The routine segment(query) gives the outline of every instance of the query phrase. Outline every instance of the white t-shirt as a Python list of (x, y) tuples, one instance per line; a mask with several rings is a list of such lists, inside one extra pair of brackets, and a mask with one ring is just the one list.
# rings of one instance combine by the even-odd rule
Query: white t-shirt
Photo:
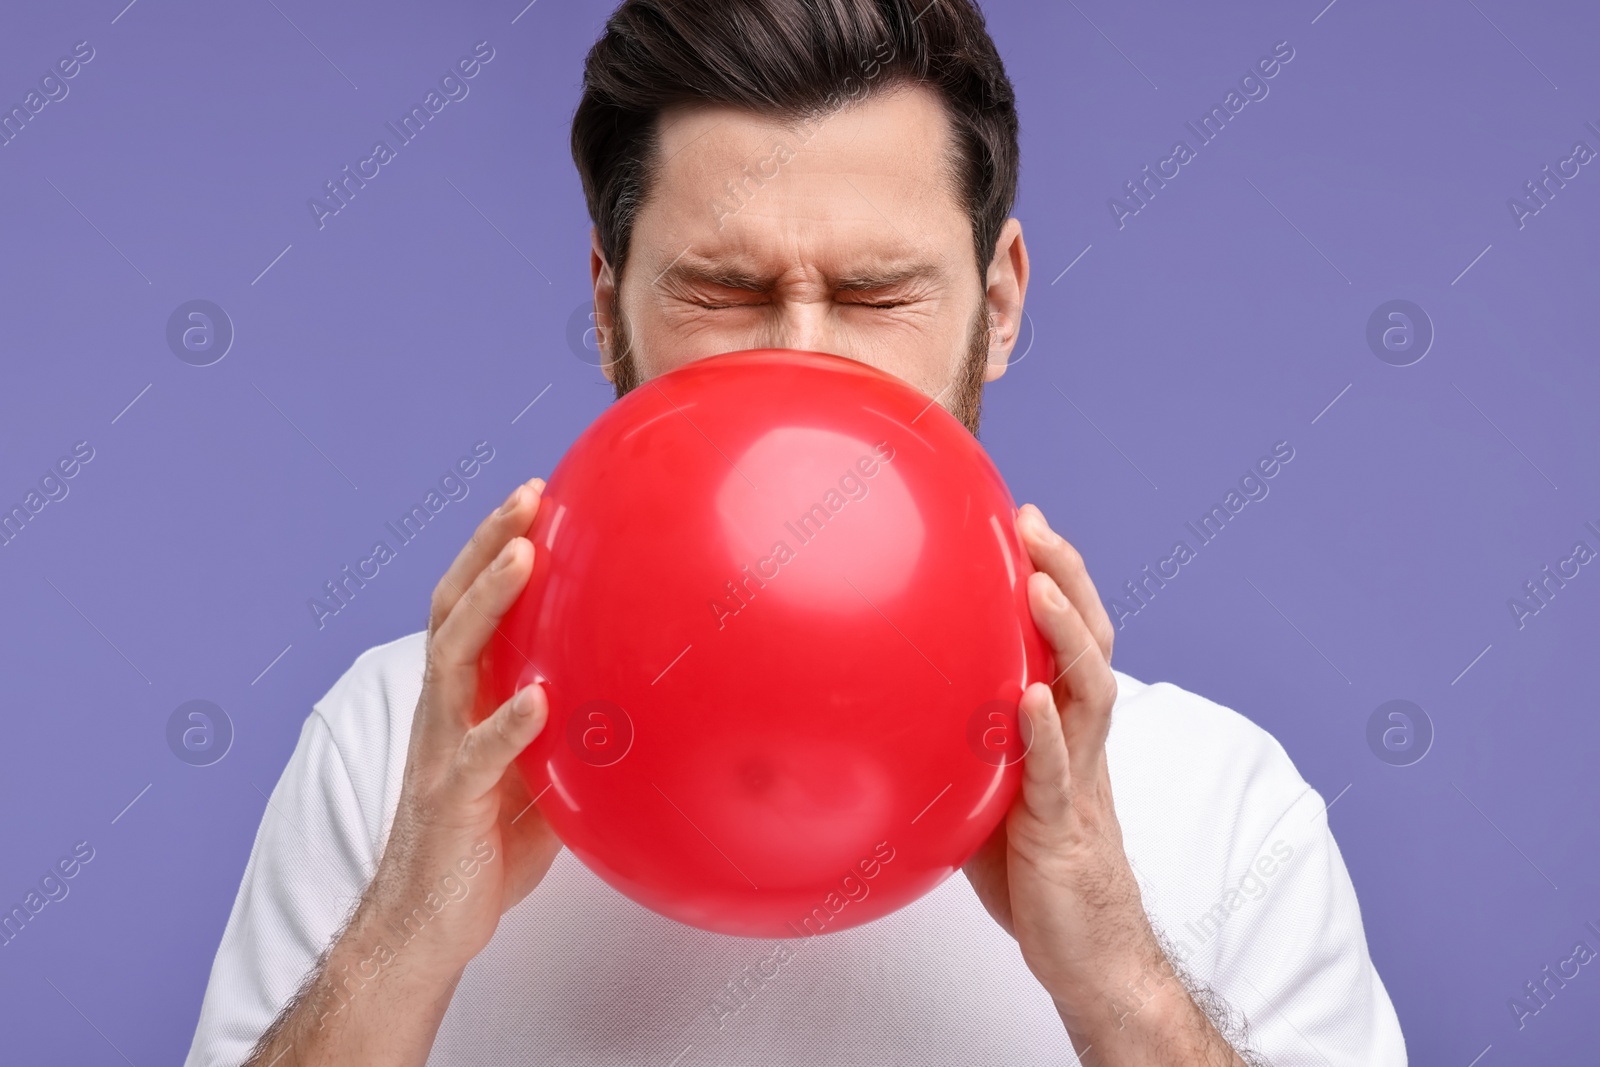
[[(865, 926), (801, 940), (764, 941), (707, 933), (657, 915), (616, 892), (563, 849), (542, 884), (503, 918), (490, 944), (466, 969), (437, 1035), (429, 1064), (695, 1067), (758, 1063), (771, 1067), (1057, 1065), (1079, 1063), (1048, 995), (1025, 967), (1016, 943), (988, 916), (964, 876), (957, 874), (911, 905)], [(1168, 683), (1148, 685), (1121, 673), (1107, 749), (1117, 812), (1146, 911), (1176, 947), (1187, 971), (1248, 1018), (1251, 1043), (1276, 1067), (1397, 1067), (1406, 1063), (1404, 1042), (1390, 999), (1370, 960), (1354, 888), (1328, 825), (1324, 799), (1303, 780), (1278, 742), (1243, 716)], [(337, 932), (374, 872), (395, 811), (424, 664), (425, 633), (415, 633), (365, 652), (312, 711), (265, 811), (211, 973), (187, 1067), (239, 1065)]]

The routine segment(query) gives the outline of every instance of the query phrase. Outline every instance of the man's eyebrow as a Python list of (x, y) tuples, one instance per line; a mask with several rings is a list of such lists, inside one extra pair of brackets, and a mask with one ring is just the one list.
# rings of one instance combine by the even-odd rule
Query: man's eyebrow
[[(712, 261), (700, 262), (687, 262), (680, 260), (664, 270), (658, 279), (691, 284), (697, 283), (732, 289), (761, 293), (770, 292), (775, 288), (776, 276), (761, 274), (733, 263)], [(939, 264), (929, 261), (917, 261), (874, 268), (856, 269), (833, 276), (829, 280), (833, 289), (841, 291), (874, 291), (934, 277), (939, 273)]]
[(689, 284), (699, 283), (725, 288), (763, 292), (770, 291), (773, 281), (734, 264), (711, 261), (702, 263), (685, 262), (680, 259), (662, 272), (657, 279), (658, 283), (664, 280)]
[(872, 269), (855, 271), (832, 278), (833, 289), (844, 291), (869, 291), (892, 288), (911, 282), (925, 281), (939, 275), (939, 265), (930, 261), (921, 261)]

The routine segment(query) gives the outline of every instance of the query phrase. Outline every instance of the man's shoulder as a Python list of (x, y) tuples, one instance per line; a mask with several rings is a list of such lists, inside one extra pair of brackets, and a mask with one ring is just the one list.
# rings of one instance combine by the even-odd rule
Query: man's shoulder
[(371, 720), (389, 717), (375, 714), (380, 711), (392, 713), (398, 710), (408, 721), (420, 694), (426, 655), (427, 631), (418, 631), (368, 649), (361, 653), (313, 707), (326, 720), (337, 736), (341, 729), (377, 725)]
[[(1117, 670), (1118, 692), (1108, 744), (1108, 758), (1141, 779), (1152, 771), (1176, 786), (1180, 781), (1198, 785), (1203, 780), (1277, 794), (1286, 805), (1307, 787), (1282, 745), (1268, 731), (1235, 710), (1169, 682), (1148, 683)], [(351, 746), (370, 751), (386, 747), (389, 735), (408, 736), (425, 669), (427, 632), (417, 631), (363, 651), (314, 707), (330, 728), (348, 760)]]
[(1168, 824), (1222, 823), (1240, 834), (1263, 833), (1311, 789), (1282, 745), (1269, 731), (1235, 710), (1169, 682), (1147, 683), (1116, 671), (1119, 689), (1107, 749), (1120, 814), (1125, 807)]
[(325, 724), (368, 823), (368, 830), (375, 841), (385, 836), (404, 765), (413, 718), (425, 671), (427, 632), (418, 631), (363, 651), (315, 704), (311, 713)]
[[(1169, 682), (1148, 683), (1117, 670), (1118, 692), (1107, 749), (1121, 820), (1176, 831), (1199, 824), (1230, 825), (1239, 833), (1263, 832), (1310, 789), (1281, 744), (1266, 730), (1237, 711)], [(313, 708), (328, 727), (354, 787), (368, 812), (385, 812), (402, 773), (412, 720), (425, 671), (427, 633), (418, 631), (363, 651)]]
[(1114, 671), (1118, 684), (1118, 694), (1113, 713), (1113, 733), (1108, 743), (1164, 752), (1185, 753), (1194, 758), (1185, 762), (1199, 762), (1200, 758), (1226, 756), (1234, 771), (1293, 768), (1285, 748), (1270, 732), (1240, 712), (1168, 681), (1148, 683), (1120, 671)]

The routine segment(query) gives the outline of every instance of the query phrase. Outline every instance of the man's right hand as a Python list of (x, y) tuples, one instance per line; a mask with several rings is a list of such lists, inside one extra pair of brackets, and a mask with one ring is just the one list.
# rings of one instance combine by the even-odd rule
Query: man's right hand
[[(525, 536), (537, 511), (544, 482), (537, 478), (516, 489), (501, 508), (485, 519), (434, 590), (431, 604), (425, 677), (412, 725), (405, 772), (390, 837), (367, 897), (375, 916), (399, 927), (432, 893), (448, 902), (402, 950), (417, 956), (411, 966), (446, 978), (456, 973), (488, 943), (502, 914), (529, 893), (547, 871), (561, 845), (536, 808), (512, 760), (542, 731), (548, 710), (542, 686), (530, 683), (480, 722), (474, 723), (480, 654), (531, 575), (535, 547)], [(451, 901), (441, 883), (448, 879), (467, 885), (467, 895)]]
[(345, 929), (310, 982), (258, 1044), (250, 1065), (370, 1062), (423, 1064), (462, 969), (488, 943), (502, 914), (532, 890), (547, 872), (561, 844), (534, 805), (512, 761), (544, 729), (548, 708), (542, 686), (530, 683), (484, 719), (476, 722), (479, 657), (498, 624), (523, 589), (532, 571), (534, 546), (527, 537), (545, 484), (540, 478), (517, 487), (502, 507), (485, 519), (434, 590), (430, 613), (424, 681), (414, 716), (401, 791), (388, 841), (372, 881)]

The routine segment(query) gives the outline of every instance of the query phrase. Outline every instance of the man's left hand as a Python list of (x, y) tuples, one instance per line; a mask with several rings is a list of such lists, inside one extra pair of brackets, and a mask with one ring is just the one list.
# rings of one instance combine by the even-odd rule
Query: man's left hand
[[(1027, 743), (1021, 787), (1007, 816), (963, 870), (990, 915), (1016, 939), (1027, 967), (1048, 991), (1079, 1051), (1098, 1043), (1102, 1057), (1114, 1046), (1145, 1045), (1126, 1025), (1131, 1013), (1140, 1016), (1138, 1030), (1192, 1039), (1177, 1045), (1210, 1052), (1221, 1039), (1189, 998), (1157, 940), (1145, 912), (1115, 812), (1105, 747), (1118, 686), (1110, 666), (1114, 630), (1077, 550), (1052, 530), (1031, 503), (1019, 510), (1018, 528), (1036, 569), (1028, 581), (1032, 619), (1053, 652), (1058, 674), (1052, 683), (1035, 682), (1022, 693), (1018, 724)], [(1158, 1062), (1135, 1053), (1097, 1062)], [(1199, 1062), (1235, 1062), (1224, 1043), (1220, 1057)]]

